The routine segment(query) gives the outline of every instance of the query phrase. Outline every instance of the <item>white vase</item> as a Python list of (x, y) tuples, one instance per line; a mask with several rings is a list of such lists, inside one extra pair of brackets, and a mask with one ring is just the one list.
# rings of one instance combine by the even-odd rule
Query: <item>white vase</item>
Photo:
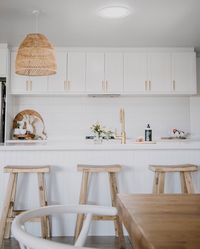
[(100, 136), (96, 135), (94, 138), (94, 143), (97, 144), (101, 144), (103, 142), (103, 138)]

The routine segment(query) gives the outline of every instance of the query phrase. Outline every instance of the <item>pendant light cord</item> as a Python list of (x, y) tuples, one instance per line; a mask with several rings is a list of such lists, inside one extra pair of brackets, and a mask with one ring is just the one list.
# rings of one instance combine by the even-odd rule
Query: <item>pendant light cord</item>
[(39, 17), (40, 11), (38, 10), (33, 10), (33, 12), (32, 12), (35, 17), (35, 33), (38, 33), (39, 27), (38, 29), (39, 25)]

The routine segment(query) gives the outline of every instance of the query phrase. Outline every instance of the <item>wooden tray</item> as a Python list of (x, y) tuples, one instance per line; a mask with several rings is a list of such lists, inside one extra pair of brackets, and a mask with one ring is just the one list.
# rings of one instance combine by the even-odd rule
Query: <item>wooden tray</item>
[(183, 140), (187, 138), (185, 137), (175, 137), (169, 136), (171, 137), (161, 137), (161, 140)]
[(14, 134), (13, 136), (18, 139), (23, 140), (30, 140), (34, 139), (35, 135), (33, 134), (17, 135)]

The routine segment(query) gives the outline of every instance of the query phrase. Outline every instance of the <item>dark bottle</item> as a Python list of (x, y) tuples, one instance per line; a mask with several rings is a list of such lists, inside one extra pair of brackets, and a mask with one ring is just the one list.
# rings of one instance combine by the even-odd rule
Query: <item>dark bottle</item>
[(149, 124), (148, 124), (146, 129), (145, 130), (145, 141), (152, 141), (152, 131)]

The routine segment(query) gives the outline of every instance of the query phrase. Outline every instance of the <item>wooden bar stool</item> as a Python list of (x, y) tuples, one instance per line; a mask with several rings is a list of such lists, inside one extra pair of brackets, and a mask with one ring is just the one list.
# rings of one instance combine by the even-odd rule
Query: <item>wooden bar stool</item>
[[(3, 168), (5, 173), (10, 173), (7, 190), (5, 197), (5, 201), (3, 207), (0, 226), (0, 246), (1, 248), (4, 237), (6, 239), (10, 238), (11, 228), (11, 224), (16, 215), (17, 215), (25, 211), (26, 210), (14, 210), (15, 201), (17, 185), (18, 174), (23, 173), (36, 173), (38, 177), (39, 197), (40, 203), (40, 207), (47, 206), (47, 199), (46, 192), (44, 175), (45, 173), (49, 173), (51, 167), (47, 166), (39, 166), (41, 167), (33, 166), (7, 166)], [(50, 237), (50, 226), (49, 217), (43, 217), (35, 220), (37, 221), (41, 221), (41, 226), (42, 238), (46, 238)]]
[[(93, 173), (101, 173), (105, 172), (108, 173), (109, 178), (110, 190), (112, 202), (112, 206), (116, 208), (116, 196), (118, 192), (118, 188), (117, 184), (116, 175), (120, 170), (121, 172), (121, 166), (119, 165), (93, 166), (95, 165), (78, 165), (77, 167), (78, 171), (82, 171), (82, 180), (80, 194), (79, 204), (87, 204), (87, 200), (88, 186), (89, 175)], [(116, 235), (119, 239), (119, 247), (121, 248), (125, 248), (125, 243), (122, 224), (119, 219), (119, 218), (118, 214), (117, 216), (94, 216), (93, 219), (98, 221), (99, 220), (110, 220), (114, 221), (115, 229), (115, 233)], [(75, 232), (75, 240), (77, 239), (81, 231), (84, 219), (84, 215), (80, 214), (77, 217)]]
[(168, 165), (164, 166), (158, 165), (150, 165), (149, 168), (151, 170), (154, 172), (155, 172), (154, 178), (153, 191), (154, 194), (160, 194), (164, 193), (165, 173), (176, 172), (180, 172), (181, 188), (182, 193), (186, 193), (189, 194), (194, 193), (194, 189), (192, 183), (191, 172), (194, 172), (198, 170), (198, 166), (190, 164), (186, 164), (184, 165)]

